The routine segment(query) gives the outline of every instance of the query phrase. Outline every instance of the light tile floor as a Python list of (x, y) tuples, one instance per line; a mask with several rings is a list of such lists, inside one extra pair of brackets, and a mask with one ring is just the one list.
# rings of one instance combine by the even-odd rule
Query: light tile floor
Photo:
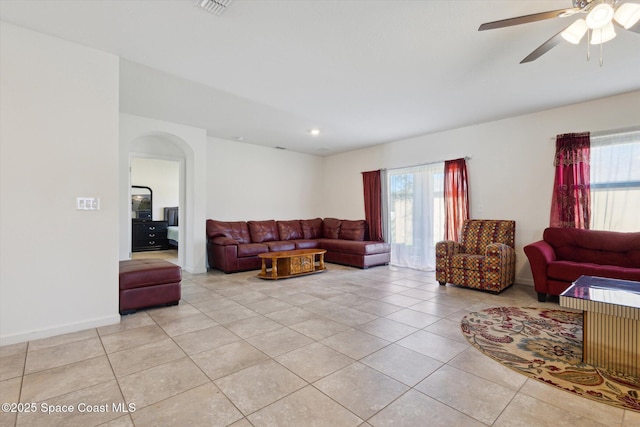
[(145, 310), (122, 318), (119, 324), (0, 348), (0, 401), (22, 403), (24, 411), (34, 408), (36, 412), (0, 413), (0, 425), (157, 426), (428, 426), (640, 426), (640, 413), (613, 408), (552, 388), (507, 369), (470, 346), (459, 332), (459, 320), (469, 312), (492, 306), (545, 306), (557, 308), (557, 303), (538, 303), (533, 288), (517, 284), (497, 296), (453, 286), (439, 286), (432, 273), (385, 267), (360, 270), (329, 264), (326, 273), (279, 281), (263, 281), (253, 272), (226, 275), (216, 271), (197, 275), (183, 274), (183, 299), (178, 306)]

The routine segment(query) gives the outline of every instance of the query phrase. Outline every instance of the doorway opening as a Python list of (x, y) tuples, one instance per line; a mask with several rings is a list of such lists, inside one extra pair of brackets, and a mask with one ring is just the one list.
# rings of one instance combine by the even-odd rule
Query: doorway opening
[(163, 259), (182, 266), (180, 243), (181, 229), (180, 225), (181, 199), (181, 172), (183, 160), (173, 158), (160, 158), (151, 154), (132, 154), (130, 160), (130, 180), (131, 188), (144, 187), (151, 189), (153, 196), (149, 216), (140, 219), (132, 209), (131, 255), (131, 259)]
[(132, 221), (130, 205), (131, 189), (131, 163), (133, 158), (141, 158), (167, 160), (179, 162), (179, 219), (178, 223), (179, 233), (178, 261), (183, 270), (190, 273), (206, 273), (205, 221), (206, 191), (205, 175), (206, 177), (206, 131), (189, 128), (185, 128), (175, 125), (123, 114), (121, 118), (121, 151), (120, 184), (122, 199), (120, 206), (121, 221), (120, 234), (120, 259), (132, 259)]

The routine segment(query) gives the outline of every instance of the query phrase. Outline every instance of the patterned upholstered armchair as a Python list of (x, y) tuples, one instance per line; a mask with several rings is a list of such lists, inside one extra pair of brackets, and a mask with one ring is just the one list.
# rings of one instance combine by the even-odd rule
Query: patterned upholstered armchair
[(436, 278), (441, 285), (448, 283), (497, 293), (514, 283), (515, 275), (515, 253), (514, 249), (515, 229), (515, 221), (507, 220), (466, 220), (463, 224), (460, 242), (448, 241), (441, 241), (436, 244)]

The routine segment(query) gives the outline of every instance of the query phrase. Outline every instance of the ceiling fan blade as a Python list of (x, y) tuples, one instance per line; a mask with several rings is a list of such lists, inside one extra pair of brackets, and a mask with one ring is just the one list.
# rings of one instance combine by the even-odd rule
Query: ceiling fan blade
[(532, 52), (519, 63), (521, 64), (531, 62), (537, 59), (544, 54), (560, 43), (563, 39), (561, 34), (564, 29), (552, 37), (545, 42)]
[(640, 33), (640, 21), (626, 30), (634, 32), (637, 32), (635, 33)]
[(567, 9), (563, 9), (538, 13), (534, 14), (517, 17), (496, 21), (485, 23), (479, 27), (478, 31), (481, 31), (506, 27), (555, 18), (569, 16), (581, 11), (581, 8), (569, 8)]
[[(638, 33), (640, 33), (640, 21), (637, 22), (637, 23), (630, 27), (626, 29), (626, 30)], [(625, 28), (618, 22), (615, 19), (611, 21), (613, 22), (614, 26), (620, 29), (625, 30)]]

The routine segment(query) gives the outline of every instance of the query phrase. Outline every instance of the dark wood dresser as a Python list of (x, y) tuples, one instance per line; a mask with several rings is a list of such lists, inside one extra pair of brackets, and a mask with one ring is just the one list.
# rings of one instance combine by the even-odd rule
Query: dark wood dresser
[(169, 248), (169, 245), (167, 237), (167, 221), (138, 220), (140, 219), (132, 221), (132, 251), (135, 252), (143, 251), (164, 250)]

